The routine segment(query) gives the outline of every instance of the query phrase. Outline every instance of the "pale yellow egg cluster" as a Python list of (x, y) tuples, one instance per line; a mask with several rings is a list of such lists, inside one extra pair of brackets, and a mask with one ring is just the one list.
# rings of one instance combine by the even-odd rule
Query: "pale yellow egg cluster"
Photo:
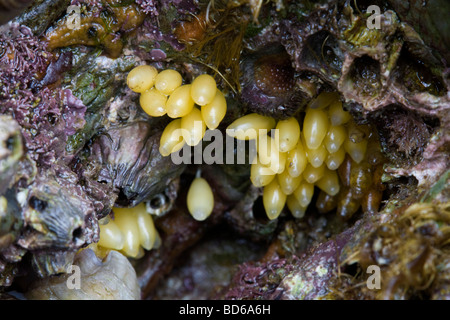
[(137, 258), (143, 256), (144, 250), (150, 250), (159, 246), (160, 242), (159, 235), (154, 225), (151, 215), (147, 212), (145, 204), (142, 203), (137, 206), (132, 208), (113, 208), (114, 215), (114, 219), (110, 219), (107, 223), (99, 225), (100, 229), (100, 239), (97, 245), (97, 251), (111, 250), (115, 250), (119, 251), (128, 257)]
[[(337, 93), (322, 93), (306, 108), (302, 129), (296, 117), (278, 121), (271, 118), (257, 114), (250, 114), (238, 119), (229, 126), (227, 132), (237, 139), (256, 139), (257, 153), (256, 159), (252, 162), (250, 179), (256, 187), (263, 187), (263, 202), (267, 216), (271, 219), (277, 218), (286, 205), (294, 217), (302, 218), (313, 196), (315, 186), (333, 197), (341, 190), (337, 170), (344, 160), (346, 153), (357, 163), (361, 162), (364, 158), (367, 146), (367, 135), (356, 136), (354, 132), (364, 132), (360, 130), (353, 130), (356, 125), (348, 112), (343, 109), (342, 104)], [(270, 136), (266, 134), (272, 129), (275, 129)], [(246, 135), (245, 130), (250, 133)], [(263, 132), (259, 134), (254, 132)]]
[(181, 149), (185, 143), (191, 146), (197, 145), (205, 135), (206, 129), (215, 130), (226, 115), (227, 107), (226, 100), (223, 94), (217, 87), (216, 82), (213, 77), (207, 74), (203, 74), (195, 78), (191, 84), (184, 84), (181, 74), (174, 70), (168, 69), (158, 72), (153, 66), (141, 65), (130, 71), (127, 78), (127, 84), (131, 90), (140, 94), (140, 105), (147, 114), (153, 117), (159, 117), (167, 114), (170, 118), (174, 118), (167, 126), (163, 132), (160, 141), (160, 152), (164, 157)]

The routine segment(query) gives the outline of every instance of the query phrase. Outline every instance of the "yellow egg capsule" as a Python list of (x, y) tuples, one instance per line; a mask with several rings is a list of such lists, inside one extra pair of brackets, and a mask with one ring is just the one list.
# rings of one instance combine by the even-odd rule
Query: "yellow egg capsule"
[(284, 207), (286, 202), (286, 195), (282, 191), (276, 179), (274, 179), (270, 184), (264, 187), (263, 194), (263, 205), (265, 209), (267, 215), (270, 220), (276, 219), (280, 214)]
[(267, 166), (273, 171), (278, 174), (282, 173), (285, 169), (286, 161), (287, 157), (287, 153), (280, 152), (277, 147), (277, 145), (274, 138), (266, 136), (260, 136), (260, 137), (257, 143), (258, 159), (262, 164)]
[(324, 165), (321, 166), (317, 168), (314, 167), (310, 164), (308, 164), (303, 172), (303, 177), (307, 182), (312, 184), (321, 179), (324, 173), (325, 167)]
[(294, 191), (293, 195), (295, 196), (299, 203), (302, 207), (307, 207), (311, 201), (312, 198), (314, 193), (314, 185), (309, 183), (305, 181), (304, 181), (302, 182), (301, 182), (298, 188)]
[(139, 253), (140, 242), (139, 235), (139, 230), (134, 212), (132, 210), (124, 208), (115, 208), (114, 211), (115, 222), (121, 231), (124, 237), (124, 245), (122, 250), (126, 256), (132, 257), (136, 257)]
[(352, 142), (349, 138), (347, 138), (344, 143), (344, 147), (346, 151), (350, 156), (356, 163), (359, 163), (364, 159), (366, 152), (368, 141), (365, 139), (357, 143)]
[(295, 177), (296, 177), (300, 176), (306, 167), (308, 163), (307, 157), (302, 144), (300, 140), (299, 140), (295, 148), (287, 153), (286, 168), (290, 176)]
[(300, 127), (298, 121), (293, 117), (286, 120), (279, 120), (276, 126), (277, 134), (278, 149), (282, 152), (287, 152), (295, 148), (300, 137)]
[(155, 89), (151, 88), (140, 95), (140, 104), (143, 110), (149, 115), (153, 117), (158, 117), (162, 116), (166, 114), (166, 107), (167, 97)]
[(227, 109), (227, 105), (226, 100), (223, 94), (220, 90), (216, 90), (216, 94), (212, 102), (201, 107), (202, 118), (205, 122), (207, 127), (211, 130), (216, 129), (225, 116)]
[(341, 126), (330, 126), (324, 141), (324, 145), (325, 145), (329, 153), (332, 153), (337, 152), (345, 141), (347, 136), (347, 133), (345, 127)]
[(194, 107), (191, 112), (187, 115), (181, 118), (181, 128), (183, 133), (183, 137), (186, 143), (190, 146), (194, 146), (198, 144), (202, 140), (204, 136), (206, 131), (206, 127), (205, 123), (202, 118), (201, 112), (198, 108)]
[(303, 133), (305, 140), (306, 146), (310, 149), (315, 149), (320, 146), (328, 131), (329, 123), (327, 113), (322, 110), (308, 108), (305, 115), (303, 127)]
[(136, 215), (136, 221), (138, 226), (139, 232), (139, 236), (140, 244), (144, 249), (149, 250), (153, 247), (156, 237), (156, 230), (151, 215), (147, 212), (145, 204), (143, 202), (134, 208), (133, 208)]
[(182, 85), (182, 78), (181, 74), (177, 71), (175, 70), (167, 69), (162, 71), (156, 76), (155, 81), (155, 88), (160, 92), (165, 95), (169, 95), (173, 93), (173, 91)]
[(287, 198), (286, 202), (287, 206), (291, 213), (293, 217), (298, 219), (303, 218), (307, 209), (307, 207), (301, 206), (297, 199), (294, 195), (288, 195)]
[(262, 187), (267, 185), (274, 179), (276, 174), (268, 167), (258, 162), (254, 162), (256, 163), (251, 164), (250, 179), (252, 183), (255, 187)]
[(188, 209), (193, 218), (198, 221), (202, 221), (209, 217), (213, 210), (214, 204), (214, 198), (212, 190), (207, 181), (204, 178), (198, 177), (193, 180), (187, 195), (187, 203)]
[(142, 65), (136, 67), (130, 71), (127, 77), (127, 84), (129, 88), (133, 91), (138, 93), (142, 93), (151, 88), (154, 84), (155, 79), (158, 73), (157, 69), (152, 66), (146, 65)]
[(327, 193), (328, 195), (333, 196), (337, 195), (340, 189), (339, 180), (336, 171), (325, 169), (325, 170), (324, 174), (322, 178), (316, 182), (316, 186), (317, 186), (323, 191)]
[(213, 77), (207, 74), (203, 74), (195, 78), (192, 83), (191, 90), (191, 96), (195, 103), (201, 106), (203, 106), (212, 102), (216, 94), (217, 87), (216, 86), (216, 82)]
[(237, 119), (228, 126), (226, 133), (230, 136), (235, 138), (239, 140), (248, 140), (255, 139), (261, 134), (267, 134), (270, 130), (274, 128), (276, 123), (273, 118), (257, 114), (258, 113), (252, 113)]
[(326, 159), (328, 154), (327, 150), (323, 144), (321, 146), (316, 149), (306, 149), (307, 158), (309, 162), (314, 168), (318, 168), (319, 167), (323, 164)]
[(173, 92), (169, 97), (166, 104), (166, 109), (168, 117), (175, 118), (182, 117), (190, 113), (194, 106), (194, 102), (190, 95), (191, 85), (182, 85), (173, 91)]
[(282, 172), (283, 173), (277, 175), (278, 182), (284, 194), (289, 195), (293, 193), (294, 191), (299, 185), (302, 179), (302, 177), (301, 176), (295, 177), (290, 176), (287, 170), (286, 170)]
[(184, 141), (182, 132), (181, 127), (181, 119), (175, 119), (168, 124), (161, 135), (159, 151), (160, 151), (161, 155), (166, 156), (170, 155), (173, 152), (180, 150), (183, 146), (185, 142)]
[(345, 154), (345, 150), (342, 146), (337, 152), (328, 154), (327, 158), (325, 162), (328, 169), (333, 170), (337, 170), (339, 167), (343, 162), (345, 158), (346, 152)]
[(332, 102), (338, 101), (340, 95), (336, 92), (321, 92), (317, 97), (317, 98), (312, 101), (309, 107), (312, 109), (322, 109), (329, 106)]
[(328, 112), (330, 119), (331, 124), (334, 126), (342, 125), (348, 122), (351, 118), (351, 116), (348, 112), (343, 109), (341, 101), (336, 101), (332, 103), (331, 102), (330, 108), (329, 106)]
[(103, 225), (99, 225), (100, 231), (100, 237), (98, 245), (105, 248), (116, 250), (121, 250), (124, 245), (124, 238), (121, 231), (115, 222), (112, 220), (107, 223), (108, 224)]

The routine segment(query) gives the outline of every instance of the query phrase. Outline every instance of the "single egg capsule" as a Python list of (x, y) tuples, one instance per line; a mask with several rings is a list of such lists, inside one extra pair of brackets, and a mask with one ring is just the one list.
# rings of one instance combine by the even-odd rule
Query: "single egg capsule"
[(108, 224), (103, 225), (99, 225), (100, 231), (100, 237), (98, 245), (105, 248), (117, 250), (122, 250), (124, 243), (124, 238), (121, 231), (115, 222), (112, 220), (107, 223)]
[(363, 162), (361, 163), (352, 163), (350, 174), (350, 186), (352, 193), (352, 195), (360, 199), (370, 188), (374, 186), (373, 184), (371, 166), (370, 164)]
[(327, 107), (332, 103), (336, 101), (339, 101), (339, 94), (336, 92), (321, 92), (317, 97), (317, 98), (312, 101), (309, 106), (312, 109), (322, 109)]
[(191, 90), (191, 96), (195, 103), (201, 106), (203, 106), (212, 102), (216, 94), (217, 87), (216, 86), (216, 82), (213, 77), (207, 74), (203, 74), (195, 78), (192, 83)]
[(330, 108), (329, 106), (328, 112), (330, 119), (331, 124), (334, 126), (342, 125), (348, 122), (351, 118), (351, 116), (348, 112), (343, 109), (341, 101), (336, 101), (332, 103), (331, 102)]
[(327, 213), (333, 210), (337, 207), (337, 196), (332, 196), (325, 192), (321, 190), (317, 198), (316, 205), (316, 207), (319, 213)]
[(169, 97), (166, 104), (166, 109), (168, 117), (175, 118), (182, 117), (190, 113), (194, 106), (194, 102), (190, 95), (191, 85), (182, 85), (173, 91), (173, 92)]
[(362, 199), (362, 201), (361, 206), (364, 213), (377, 213), (380, 206), (382, 198), (382, 192), (376, 189), (370, 189), (367, 193)]
[(308, 108), (305, 115), (303, 127), (303, 135), (305, 139), (306, 146), (310, 149), (315, 149), (319, 147), (322, 143), (328, 131), (329, 123), (327, 113), (322, 110)]
[(261, 135), (257, 143), (258, 159), (260, 163), (269, 167), (273, 171), (278, 174), (282, 173), (285, 169), (286, 161), (287, 157), (287, 153), (283, 153), (278, 150), (277, 145), (274, 138), (270, 137), (266, 135)]
[(360, 200), (353, 197), (351, 190), (348, 188), (344, 188), (339, 194), (338, 196), (337, 215), (343, 219), (346, 220), (350, 219), (358, 210), (360, 206)]
[(262, 187), (267, 185), (274, 179), (276, 174), (267, 166), (263, 165), (259, 162), (254, 162), (256, 163), (251, 164), (251, 171), (250, 178), (252, 182), (253, 185), (257, 187)]
[(162, 116), (166, 114), (166, 107), (167, 97), (155, 89), (151, 88), (140, 95), (140, 104), (143, 110), (149, 115), (153, 117), (158, 117)]
[(336, 152), (328, 154), (325, 162), (328, 169), (333, 170), (337, 170), (343, 162), (345, 158), (346, 152), (345, 154), (345, 149), (342, 147)]
[(344, 143), (344, 146), (345, 150), (349, 155), (356, 163), (360, 163), (365, 157), (367, 146), (367, 142), (369, 142), (365, 139), (357, 143), (352, 142), (351, 140), (347, 138)]
[(384, 158), (379, 141), (379, 140), (375, 132), (374, 132), (370, 138), (368, 139), (368, 143), (366, 151), (367, 162), (372, 165), (378, 165), (384, 162)]
[(133, 208), (136, 215), (136, 219), (139, 231), (140, 244), (144, 249), (148, 250), (152, 249), (156, 236), (156, 230), (151, 215), (147, 212), (145, 204), (143, 202), (134, 208)]
[(181, 119), (175, 119), (168, 124), (161, 135), (159, 151), (160, 151), (161, 155), (166, 156), (170, 155), (173, 152), (180, 150), (183, 146), (185, 142), (184, 141), (182, 132), (181, 127)]
[(267, 215), (270, 220), (274, 220), (279, 216), (283, 209), (285, 205), (286, 201), (286, 195), (282, 191), (277, 181), (277, 179), (273, 179), (271, 183), (264, 187), (263, 194), (263, 205), (265, 209)]
[(160, 92), (165, 95), (169, 95), (173, 93), (173, 91), (182, 85), (182, 78), (181, 74), (177, 71), (175, 70), (167, 69), (162, 71), (156, 76), (155, 81), (155, 88)]
[(288, 171), (289, 175), (293, 177), (297, 177), (301, 175), (305, 168), (308, 163), (305, 151), (302, 144), (300, 140), (299, 140), (296, 146), (293, 150), (289, 151), (287, 155), (286, 166), (286, 170)]
[(139, 234), (139, 230), (134, 212), (132, 210), (125, 208), (114, 208), (114, 213), (115, 221), (117, 225), (121, 231), (124, 237), (124, 245), (122, 249), (124, 254), (130, 257), (136, 257), (139, 252), (140, 243)]
[(366, 140), (371, 136), (370, 127), (366, 125), (359, 125), (354, 122), (355, 121), (350, 121), (347, 125), (348, 138), (351, 142), (356, 143), (363, 142), (361, 141)]
[(213, 210), (214, 206), (214, 198), (213, 193), (210, 186), (204, 178), (198, 177), (193, 180), (193, 181), (188, 191), (187, 198), (187, 206), (190, 213), (193, 218), (198, 221), (202, 221), (209, 217)]
[(347, 133), (344, 126), (330, 126), (324, 141), (324, 144), (330, 154), (338, 151), (346, 139), (347, 135)]
[(158, 73), (157, 69), (152, 66), (146, 65), (142, 65), (134, 68), (130, 71), (127, 77), (127, 84), (129, 88), (133, 91), (138, 93), (142, 93), (151, 88), (154, 84), (155, 79)]
[(239, 140), (247, 140), (256, 139), (260, 135), (267, 135), (268, 132), (275, 127), (275, 121), (273, 118), (257, 114), (258, 113), (252, 113), (237, 119), (228, 126), (226, 133), (230, 136), (235, 138)]
[(301, 175), (297, 177), (294, 177), (290, 176), (287, 170), (284, 170), (282, 173), (277, 175), (278, 182), (284, 194), (289, 195), (293, 193), (295, 189), (297, 189), (302, 179)]
[(190, 146), (194, 146), (198, 144), (202, 140), (204, 136), (206, 131), (206, 127), (205, 123), (202, 118), (201, 112), (198, 108), (194, 107), (190, 113), (186, 115), (181, 118), (181, 128), (183, 133), (183, 137), (186, 143)]
[(337, 195), (340, 189), (339, 180), (338, 176), (336, 172), (325, 168), (325, 171), (323, 177), (316, 182), (316, 186), (317, 186), (323, 191), (332, 196), (333, 196)]
[(384, 170), (382, 162), (373, 168), (372, 166), (372, 174), (373, 188), (375, 188), (380, 191), (384, 191), (386, 188), (386, 187), (382, 182), (382, 178), (384, 174)]
[(350, 185), (350, 176), (352, 165), (353, 162), (352, 162), (351, 158), (347, 155), (346, 155), (343, 162), (339, 167), (337, 171), (341, 182), (344, 185), (342, 186), (349, 187)]
[(226, 100), (223, 94), (220, 90), (216, 90), (216, 94), (213, 100), (209, 103), (201, 107), (201, 111), (203, 119), (205, 122), (207, 127), (211, 130), (216, 129), (225, 116), (227, 111), (227, 105)]
[(293, 117), (286, 120), (281, 120), (277, 122), (276, 129), (276, 140), (278, 144), (278, 149), (282, 152), (287, 152), (295, 148), (299, 140), (300, 136), (300, 127), (298, 121)]
[(310, 149), (306, 148), (306, 152), (307, 158), (310, 164), (315, 168), (321, 167), (327, 157), (328, 153), (324, 145), (323, 144), (316, 149)]
[(314, 185), (305, 181), (302, 181), (299, 186), (294, 192), (293, 194), (296, 198), (301, 206), (303, 207), (307, 207), (311, 201), (312, 197), (314, 193)]
[(301, 206), (297, 199), (294, 195), (288, 195), (287, 198), (286, 202), (287, 206), (293, 217), (298, 219), (303, 218), (307, 209), (307, 207)]
[(310, 164), (308, 164), (303, 172), (303, 177), (306, 181), (307, 182), (312, 184), (322, 178), (325, 171), (325, 167), (324, 165), (320, 165), (322, 166), (316, 168), (314, 167)]

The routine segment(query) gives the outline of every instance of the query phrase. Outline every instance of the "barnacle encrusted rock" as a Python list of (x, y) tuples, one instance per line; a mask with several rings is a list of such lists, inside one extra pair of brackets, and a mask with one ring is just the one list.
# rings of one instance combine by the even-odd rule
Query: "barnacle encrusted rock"
[[(268, 252), (261, 261), (243, 264), (222, 297), (283, 299), (448, 298), (449, 286), (448, 228), (449, 152), (449, 90), (448, 19), (436, 19), (436, 12), (444, 14), (448, 5), (444, 0), (424, 1), (374, 1), (380, 7), (379, 28), (368, 28), (370, 1), (337, 0), (312, 2), (306, 1), (135, 1), (39, 0), (12, 24), (3, 27), (0, 39), (0, 218), (0, 286), (21, 290), (32, 277), (46, 277), (35, 284), (45, 291), (54, 279), (63, 288), (68, 274), (49, 280), (48, 276), (66, 272), (69, 265), (79, 262), (76, 251), (98, 241), (98, 220), (110, 214), (113, 206), (127, 207), (145, 203), (155, 216), (155, 225), (161, 234), (161, 248), (146, 253), (135, 265), (144, 297), (152, 297), (158, 283), (180, 260), (180, 255), (195, 244), (213, 228), (227, 225)], [(349, 203), (372, 208), (351, 213), (346, 221), (325, 212), (339, 204), (319, 193), (316, 208), (310, 206), (302, 219), (289, 217), (285, 208), (279, 218), (269, 221), (264, 217), (261, 190), (250, 185), (248, 165), (176, 165), (160, 156), (157, 146), (167, 119), (154, 119), (140, 109), (137, 95), (126, 88), (125, 75), (135, 66), (150, 63), (158, 68), (175, 69), (191, 80), (201, 73), (211, 74), (227, 100), (228, 113), (219, 129), (250, 111), (268, 115), (278, 120), (295, 116), (300, 122), (307, 104), (323, 93), (338, 91), (341, 104), (353, 117), (356, 124), (374, 126), (381, 142), (382, 150), (370, 150), (371, 154), (383, 153), (387, 160), (371, 168), (354, 166), (354, 194), (347, 192), (343, 199)], [(214, 208), (210, 217), (201, 223), (192, 219), (186, 208), (186, 190), (199, 168), (214, 192)], [(367, 280), (366, 267), (374, 263), (379, 265), (387, 285), (379, 292), (369, 291), (359, 284)], [(83, 26), (78, 31), (67, 28), (68, 3), (80, 6)], [(101, 263), (86, 249), (80, 253), (97, 268)], [(377, 194), (357, 199), (369, 186), (376, 188)], [(137, 297), (134, 277), (132, 292), (129, 296)], [(123, 287), (115, 298), (128, 291)]]

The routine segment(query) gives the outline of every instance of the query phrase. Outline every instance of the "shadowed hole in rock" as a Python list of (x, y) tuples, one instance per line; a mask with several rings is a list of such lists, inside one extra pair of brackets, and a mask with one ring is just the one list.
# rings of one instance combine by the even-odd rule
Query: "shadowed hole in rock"
[(29, 204), (31, 208), (40, 212), (44, 211), (47, 208), (48, 204), (47, 202), (38, 198), (34, 196), (32, 196), (29, 200)]
[(72, 237), (74, 243), (75, 242), (83, 236), (83, 229), (81, 227), (77, 227), (79, 228), (74, 229), (72, 233)]
[(262, 196), (261, 196), (257, 198), (254, 203), (252, 209), (254, 219), (259, 223), (265, 224), (269, 222), (270, 221), (267, 216), (264, 206)]
[(385, 107), (371, 115), (371, 119), (377, 128), (382, 148), (386, 156), (392, 161), (396, 163), (414, 164), (419, 162), (432, 134), (440, 124), (438, 118), (428, 117), (424, 117), (415, 112), (405, 108), (400, 105), (393, 104)]
[(433, 95), (440, 96), (445, 95), (447, 91), (445, 87), (444, 81), (441, 76), (439, 76), (433, 73), (433, 69), (428, 66), (426, 62), (418, 58), (411, 53), (406, 44), (402, 49), (396, 66), (393, 72), (393, 76), (409, 91), (415, 93), (419, 93), (426, 92)]
[(121, 207), (126, 207), (130, 205), (133, 201), (137, 194), (129, 195), (127, 196), (123, 188), (120, 188), (119, 191), (118, 198), (117, 196), (116, 204)]

